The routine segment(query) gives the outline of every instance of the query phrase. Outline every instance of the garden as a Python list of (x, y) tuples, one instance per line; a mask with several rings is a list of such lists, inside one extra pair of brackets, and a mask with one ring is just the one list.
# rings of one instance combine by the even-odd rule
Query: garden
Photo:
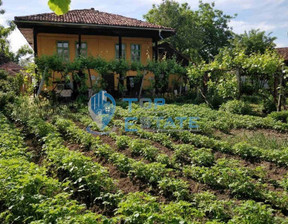
[[(18, 86), (20, 81), (10, 78), (3, 72), (1, 78), (1, 133), (0, 138), (1, 158), (0, 162), (1, 188), (1, 223), (8, 223), (135, 223), (286, 223), (288, 211), (288, 144), (287, 137), (288, 125), (285, 111), (272, 113), (265, 115), (253, 114), (253, 110), (242, 114), (243, 109), (237, 100), (229, 101), (217, 110), (206, 104), (176, 103), (146, 109), (135, 102), (128, 111), (128, 104), (123, 102), (118, 105), (113, 119), (105, 130), (106, 135), (95, 135), (86, 131), (87, 126), (99, 132), (97, 124), (90, 118), (86, 104), (82, 102), (58, 103), (46, 98), (20, 94)], [(168, 118), (198, 116), (198, 132), (190, 130), (187, 122), (183, 121), (183, 131), (170, 129), (164, 132), (157, 130), (157, 122), (151, 122), (149, 127), (143, 126), (140, 117), (152, 117), (156, 115)], [(125, 118), (128, 116), (140, 118), (130, 124), (137, 132), (125, 132)]]
[[(240, 35), (234, 34), (227, 24), (233, 18), (214, 8), (215, 4), (199, 3), (199, 10), (193, 12), (188, 5), (165, 0), (159, 5), (155, 6), (144, 16), (147, 21), (178, 29), (179, 34), (167, 40), (176, 49), (191, 59), (188, 66), (184, 66), (175, 57), (149, 61), (145, 64), (119, 59), (108, 61), (100, 57), (78, 57), (69, 62), (58, 55), (44, 55), (25, 65), (22, 73), (13, 76), (0, 69), (0, 223), (59, 223), (148, 224), (156, 223), (231, 224), (277, 224), (288, 223), (288, 117), (287, 62), (275, 49), (274, 38), (258, 30), (253, 30)], [(118, 75), (119, 81), (114, 97), (116, 101), (115, 115), (103, 131), (91, 117), (88, 109), (89, 93), (95, 94), (107, 88), (103, 75)], [(124, 99), (127, 89), (124, 81), (129, 71), (133, 71), (142, 83), (148, 73), (153, 73), (153, 78), (148, 89), (138, 89), (138, 95), (134, 97), (132, 106)], [(55, 74), (60, 74), (61, 81), (68, 85), (75, 82), (72, 99), (64, 100), (56, 92), (52, 80)], [(20, 63), (20, 55), (13, 55), (9, 50), (7, 39), (9, 28), (0, 27), (2, 44), (7, 52), (0, 52), (5, 59)], [(59, 8), (56, 1), (49, 0), (49, 4), (59, 14), (69, 10)], [(170, 75), (176, 75), (177, 79), (170, 89), (169, 80)], [(92, 84), (91, 72), (97, 72), (99, 79)], [(159, 98), (165, 100), (165, 104), (154, 106)], [(129, 131), (127, 131), (127, 117), (133, 117), (129, 121)], [(152, 102), (140, 104), (141, 98)]]

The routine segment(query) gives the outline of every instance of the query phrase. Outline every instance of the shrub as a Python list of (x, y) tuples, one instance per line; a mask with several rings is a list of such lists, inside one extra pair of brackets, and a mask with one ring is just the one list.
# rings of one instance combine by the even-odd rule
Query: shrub
[(231, 113), (236, 114), (238, 114), (247, 115), (252, 113), (252, 108), (246, 103), (242, 101), (236, 100), (231, 100), (233, 101), (229, 101), (221, 105), (220, 110)]
[(264, 107), (263, 112), (266, 113), (270, 113), (277, 110), (274, 100), (272, 96), (268, 97), (270, 98), (265, 99), (263, 107)]
[(282, 121), (280, 122), (287, 123), (288, 121), (288, 111), (282, 111), (278, 112), (273, 112), (267, 116), (270, 117), (277, 121)]

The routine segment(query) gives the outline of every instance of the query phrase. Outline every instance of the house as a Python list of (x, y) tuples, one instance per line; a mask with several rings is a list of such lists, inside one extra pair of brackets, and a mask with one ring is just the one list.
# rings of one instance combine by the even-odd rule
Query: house
[[(36, 56), (49, 55), (58, 54), (66, 60), (72, 60), (79, 55), (101, 57), (107, 60), (118, 59), (124, 58), (129, 61), (139, 61), (144, 64), (149, 60), (158, 59), (158, 41), (171, 36), (175, 34), (175, 30), (171, 28), (153, 24), (139, 20), (118, 15), (99, 11), (92, 8), (91, 9), (75, 10), (70, 10), (66, 15), (58, 16), (53, 13), (47, 13), (25, 16), (15, 17), (14, 21), (20, 31), (34, 50)], [(113, 78), (109, 80), (109, 86), (117, 87), (118, 79), (115, 74)], [(144, 86), (149, 87), (151, 78), (154, 74), (149, 74), (144, 82)], [(130, 78), (137, 74), (131, 71), (127, 75), (127, 83), (133, 83)], [(97, 80), (97, 73), (93, 71), (92, 78), (94, 84)], [(153, 52), (153, 45), (155, 50)]]
[(276, 50), (283, 58), (286, 65), (288, 65), (288, 47), (284, 47), (282, 48), (276, 48)]
[(5, 63), (0, 66), (0, 70), (4, 70), (9, 74), (13, 76), (15, 76), (17, 74), (22, 70), (24, 70), (22, 69), (24, 68), (19, 65), (13, 62), (8, 62), (6, 63)]
[(165, 58), (163, 57), (170, 59), (174, 57), (178, 63), (182, 64), (184, 66), (188, 66), (189, 64), (190, 59), (177, 50), (167, 42), (163, 42), (157, 46), (157, 50), (154, 51), (158, 51), (159, 58)]

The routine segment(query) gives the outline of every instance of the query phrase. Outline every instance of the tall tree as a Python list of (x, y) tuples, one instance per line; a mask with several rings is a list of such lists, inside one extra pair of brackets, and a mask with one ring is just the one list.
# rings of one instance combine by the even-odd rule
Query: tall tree
[[(5, 10), (4, 9), (0, 9), (0, 14), (4, 14), (5, 12)], [(3, 2), (2, 4), (2, 0), (0, 0), (0, 6), (2, 6)]]
[[(10, 44), (8, 38), (9, 36), (15, 29), (16, 28), (14, 23), (10, 21), (8, 27), (4, 27), (3, 25), (0, 25), (0, 65), (9, 61), (13, 61), (19, 63), (21, 57), (26, 56), (33, 53), (32, 49), (27, 45), (23, 46), (15, 53), (13, 53), (10, 49)], [(1, 9), (0, 10), (0, 14), (4, 14), (5, 12), (5, 10)], [(2, 0), (0, 0), (0, 5), (1, 7), (3, 3)]]
[(233, 45), (234, 47), (238, 47), (242, 49), (245, 49), (245, 55), (249, 55), (253, 53), (257, 53), (264, 54), (266, 50), (272, 50), (277, 45), (273, 42), (278, 38), (270, 36), (272, 34), (270, 33), (266, 34), (266, 32), (265, 31), (261, 31), (258, 29), (253, 29), (247, 32), (246, 30), (244, 34), (236, 35), (233, 41)]
[(170, 27), (175, 28), (177, 32), (175, 36), (169, 38), (167, 41), (182, 53), (187, 55), (196, 60), (203, 60), (207, 61), (211, 60), (219, 53), (219, 49), (225, 46), (229, 45), (229, 40), (234, 36), (231, 28), (228, 24), (230, 20), (235, 17), (223, 13), (223, 11), (215, 9), (215, 4), (204, 3), (200, 1), (198, 10), (192, 10), (188, 4), (189, 3), (180, 4), (173, 0), (162, 0), (162, 3), (158, 5), (153, 4), (152, 9), (143, 17), (149, 22)]

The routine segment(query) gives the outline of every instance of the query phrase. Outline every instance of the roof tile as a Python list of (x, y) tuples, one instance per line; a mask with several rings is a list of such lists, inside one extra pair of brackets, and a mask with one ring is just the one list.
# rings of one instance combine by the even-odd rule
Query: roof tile
[(146, 28), (159, 29), (175, 31), (171, 28), (153, 24), (143, 21), (111, 13), (101, 12), (93, 9), (73, 10), (69, 11), (68, 13), (60, 16), (58, 16), (54, 13), (47, 13), (25, 16), (15, 17), (15, 21), (20, 21), (43, 22), (47, 22), (66, 23), (98, 25), (113, 26), (133, 27)]
[(285, 61), (288, 61), (288, 47), (284, 47), (282, 48), (276, 48), (277, 52), (283, 57)]

